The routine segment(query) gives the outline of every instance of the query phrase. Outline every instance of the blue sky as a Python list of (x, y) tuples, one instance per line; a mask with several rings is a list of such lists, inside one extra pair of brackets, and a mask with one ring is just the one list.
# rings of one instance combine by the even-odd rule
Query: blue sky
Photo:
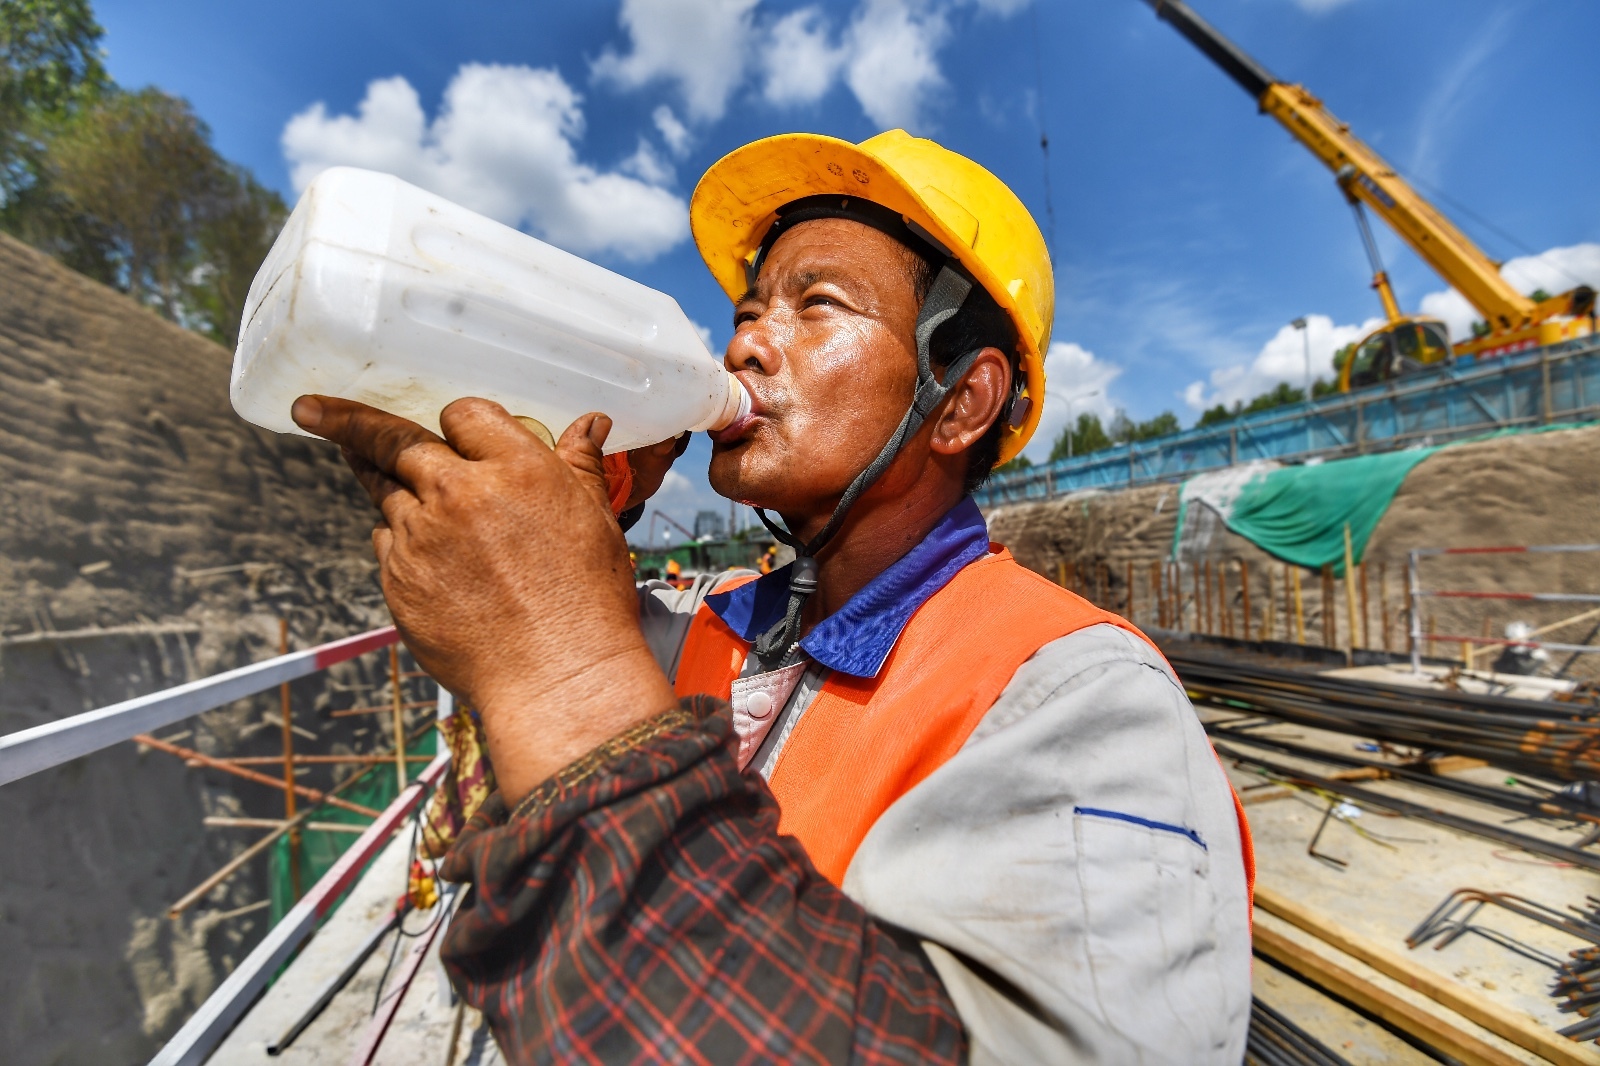
[[(1004, 178), (1053, 232), (1058, 294), (1046, 431), (1029, 451), (1039, 459), (1068, 411), (1124, 409), (1139, 419), (1172, 409), (1188, 425), (1204, 404), (1237, 399), (1303, 375), (1300, 339), (1285, 323), (1309, 315), (1318, 367), (1379, 310), (1349, 211), (1327, 172), (1140, 0), (503, 0), (228, 3), (193, 0), (100, 0), (111, 73), (125, 86), (153, 84), (191, 99), (224, 153), (291, 198), (318, 168), (343, 161), (392, 170), (673, 294), (720, 348), (730, 336), (730, 309), (689, 244), (682, 208), (699, 174), (722, 153), (759, 136), (802, 128), (858, 140), (897, 124), (978, 159)], [(1526, 288), (1600, 284), (1600, 60), (1600, 7), (1591, 0), (1194, 0), (1194, 7), (1281, 78), (1304, 83), (1403, 173), (1449, 196), (1436, 202)], [(1379, 240), (1403, 306), (1466, 320), (1441, 281), (1380, 226)], [(704, 483), (706, 443), (695, 442), (659, 502), (686, 523), (701, 506), (721, 506)], [(1048, 225), (1040, 123), (1049, 134), (1053, 227)]]

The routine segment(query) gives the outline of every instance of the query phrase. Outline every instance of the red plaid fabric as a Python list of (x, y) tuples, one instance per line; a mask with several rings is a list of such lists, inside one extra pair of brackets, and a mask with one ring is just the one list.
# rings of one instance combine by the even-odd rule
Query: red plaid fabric
[(739, 773), (727, 743), (731, 730), (726, 704), (699, 696), (609, 742), (549, 780), (510, 813), (497, 793), (474, 816), (445, 861), (444, 877), (474, 886), (443, 942), (442, 957), (457, 990), (487, 1017), (503, 1052), (513, 1063), (939, 1063), (964, 1061), (967, 1041), (957, 1013), (927, 957), (817, 874), (797, 840), (777, 835), (778, 807), (761, 778)]

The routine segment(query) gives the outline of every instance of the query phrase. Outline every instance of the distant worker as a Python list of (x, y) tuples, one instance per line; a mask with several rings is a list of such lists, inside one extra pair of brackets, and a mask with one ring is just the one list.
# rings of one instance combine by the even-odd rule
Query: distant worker
[(682, 589), (690, 583), (682, 577), (682, 566), (676, 558), (669, 558), (665, 565), (665, 579), (674, 589)]
[(514, 1062), (1240, 1063), (1250, 1008), (1250, 843), (1242, 812), (1174, 671), (1138, 629), (1018, 565), (989, 535), (971, 492), (1027, 443), (1041, 416), (1055, 291), (1045, 242), (1024, 205), (990, 172), (932, 142), (892, 131), (858, 145), (818, 135), (781, 135), (744, 146), (713, 166), (692, 194), (691, 224), (701, 255), (736, 306), (725, 362), (753, 395), (752, 414), (713, 435), (710, 483), (722, 496), (749, 503), (798, 558), (774, 572), (702, 576), (682, 590), (630, 584), (616, 513), (638, 508), (671, 466), (672, 449), (657, 446), (605, 463), (606, 417), (580, 417), (550, 450), (489, 401), (459, 400), (441, 418), (450, 444), (403, 420), (344, 400), (301, 399), (299, 424), (341, 443), (387, 519), (374, 535), (385, 592), (407, 644), (430, 673), (481, 711), (499, 787), (446, 858), (444, 876), (473, 885), (441, 952), (453, 981)]
[(761, 575), (770, 574), (775, 568), (778, 546), (774, 544), (768, 547), (759, 558), (758, 569)]

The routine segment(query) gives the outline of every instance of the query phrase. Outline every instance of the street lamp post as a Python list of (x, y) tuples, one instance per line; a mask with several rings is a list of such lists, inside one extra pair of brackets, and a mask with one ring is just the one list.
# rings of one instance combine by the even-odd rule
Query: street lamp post
[(1100, 395), (1100, 390), (1094, 390), (1074, 397), (1069, 397), (1067, 401), (1068, 409), (1067, 444), (1068, 444), (1067, 455), (1068, 460), (1073, 457), (1073, 448), (1074, 428), (1072, 420), (1072, 408), (1079, 399), (1086, 400)]
[(1291, 326), (1301, 332), (1303, 340), (1305, 371), (1305, 400), (1310, 402), (1312, 395), (1311, 360), (1309, 346), (1309, 336), (1308, 321), (1304, 316), (1291, 321)]

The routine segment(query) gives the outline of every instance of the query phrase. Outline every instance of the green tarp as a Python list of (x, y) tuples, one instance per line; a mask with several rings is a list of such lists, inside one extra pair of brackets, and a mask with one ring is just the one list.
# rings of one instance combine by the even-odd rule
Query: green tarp
[(1204, 502), (1219, 514), (1227, 528), (1280, 559), (1315, 570), (1329, 563), (1341, 577), (1344, 569), (1344, 528), (1350, 526), (1353, 560), (1361, 562), (1367, 542), (1412, 468), (1441, 449), (1506, 436), (1583, 428), (1579, 423), (1559, 423), (1544, 426), (1507, 428), (1443, 445), (1303, 465), (1276, 467), (1258, 472), (1237, 468), (1200, 475), (1185, 482), (1180, 498), (1178, 525), (1174, 533), (1173, 556), (1178, 557), (1191, 502)]
[[(309, 890), (357, 838), (356, 833), (322, 830), (302, 830), (301, 835), (301, 891)], [(279, 922), (297, 900), (291, 883), (290, 840), (286, 835), (279, 838), (270, 850), (269, 880), (272, 924)], [(353, 803), (380, 811), (393, 802), (399, 792), (398, 775), (392, 762), (378, 765), (366, 778), (339, 795)], [(354, 812), (329, 805), (322, 807), (314, 818), (316, 822), (349, 824), (365, 827), (372, 819)], [(412, 744), (408, 750), (411, 755), (434, 755), (437, 750), (437, 731), (430, 731)], [(408, 767), (408, 774), (413, 780), (427, 764), (413, 762)], [(396, 899), (406, 886), (397, 883), (394, 887)]]
[(1344, 527), (1349, 526), (1354, 560), (1360, 561), (1368, 540), (1409, 472), (1438, 448), (1423, 448), (1273, 470), (1243, 486), (1225, 520), (1228, 528), (1280, 559), (1315, 570), (1332, 563), (1336, 574), (1344, 573)]

